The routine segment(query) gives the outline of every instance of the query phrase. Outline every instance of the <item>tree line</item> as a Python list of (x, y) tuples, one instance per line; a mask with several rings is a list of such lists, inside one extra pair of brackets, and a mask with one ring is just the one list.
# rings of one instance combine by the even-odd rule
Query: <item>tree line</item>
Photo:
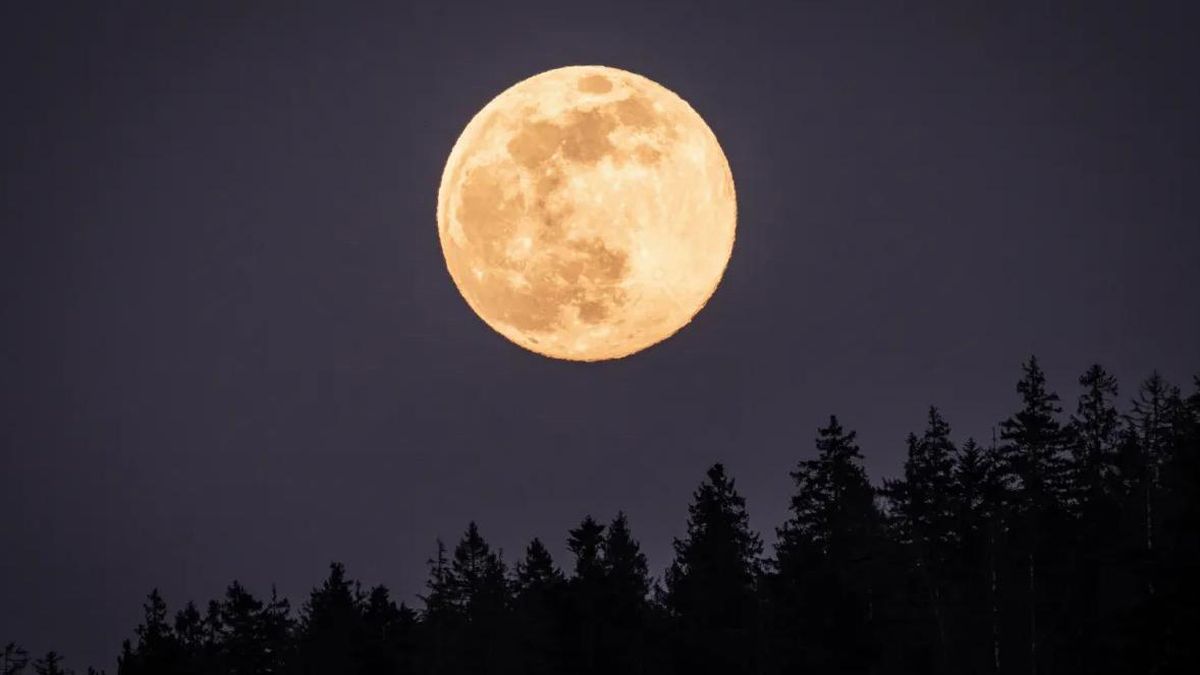
[[(789, 513), (769, 551), (750, 527), (744, 500), (722, 464), (713, 465), (691, 497), (685, 535), (674, 541), (674, 558), (661, 578), (654, 578), (624, 513), (605, 523), (588, 516), (568, 532), (569, 567), (560, 570), (540, 539), (533, 539), (510, 567), (472, 522), (451, 551), (439, 542), (419, 609), (395, 601), (385, 586), (364, 588), (337, 563), (297, 610), (275, 594), (259, 599), (237, 582), (202, 608), (190, 602), (172, 613), (157, 590), (147, 596), (143, 621), (121, 648), (117, 675), (253, 675), (632, 674), (935, 673), (939, 674), (1164, 673), (1191, 671), (1200, 656), (1192, 626), (1200, 625), (1200, 377), (1188, 396), (1156, 374), (1142, 382), (1124, 411), (1118, 409), (1118, 382), (1098, 364), (1079, 377), (1082, 394), (1066, 413), (1035, 358), (1029, 359), (1016, 386), (1021, 406), (986, 440), (953, 441), (949, 422), (931, 407), (923, 430), (908, 436), (903, 476), (872, 486), (853, 432), (834, 416), (816, 432), (815, 457), (797, 462)], [(30, 659), (12, 644), (3, 655), (1, 675), (22, 674)], [(61, 657), (53, 653), (31, 664), (38, 675), (62, 675)]]

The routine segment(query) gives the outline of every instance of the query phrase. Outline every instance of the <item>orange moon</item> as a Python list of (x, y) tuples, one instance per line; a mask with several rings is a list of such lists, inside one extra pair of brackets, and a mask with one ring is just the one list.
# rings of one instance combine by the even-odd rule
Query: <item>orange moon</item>
[(672, 91), (638, 74), (604, 66), (573, 66), (547, 71), (517, 83), (491, 100), (467, 125), (451, 151), (439, 185), (437, 217), (440, 241), (449, 272), (466, 302), (486, 324), (519, 346), (552, 358), (587, 361), (622, 358), (666, 339), (686, 325), (714, 293), (731, 255), (736, 228), (736, 200), (731, 170), (717, 139), (698, 113)]

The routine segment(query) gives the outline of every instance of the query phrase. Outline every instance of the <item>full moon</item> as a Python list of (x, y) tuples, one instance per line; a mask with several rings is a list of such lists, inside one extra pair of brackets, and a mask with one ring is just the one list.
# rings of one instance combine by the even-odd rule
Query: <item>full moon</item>
[(552, 358), (586, 361), (622, 358), (666, 339), (686, 325), (713, 295), (730, 257), (735, 237), (736, 201), (731, 169), (715, 136), (697, 112), (672, 91), (638, 74), (604, 66), (575, 66), (546, 71), (518, 83), (496, 96), (469, 122), (450, 153), (439, 187), (437, 214), (440, 241), (449, 272), (466, 302), (491, 328), (522, 347)]

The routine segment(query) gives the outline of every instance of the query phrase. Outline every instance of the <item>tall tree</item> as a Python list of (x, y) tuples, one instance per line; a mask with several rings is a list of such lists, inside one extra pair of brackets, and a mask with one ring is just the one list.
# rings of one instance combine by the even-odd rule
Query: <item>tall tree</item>
[(398, 606), (391, 598), (386, 586), (378, 585), (369, 591), (363, 606), (363, 635), (361, 667), (363, 675), (406, 675), (413, 672), (415, 665), (415, 632), (416, 615), (402, 604)]
[(560, 627), (565, 579), (540, 539), (534, 538), (527, 547), (524, 558), (516, 564), (514, 612), (516, 659), (514, 663), (515, 672), (531, 675), (548, 675), (563, 672), (563, 655), (559, 644), (562, 639)]
[(344, 565), (332, 562), (329, 574), (320, 587), (313, 589), (303, 607), (297, 631), (295, 667), (298, 673), (320, 675), (333, 672), (356, 673), (360, 665), (363, 636), (362, 595), (356, 583), (347, 578)]
[(816, 459), (800, 461), (791, 475), (797, 487), (790, 503), (790, 518), (777, 531), (774, 588), (776, 610), (772, 612), (776, 645), (783, 668), (792, 669), (836, 670), (840, 672), (862, 672), (869, 669), (879, 655), (876, 620), (877, 603), (882, 595), (880, 571), (884, 564), (882, 517), (875, 502), (875, 493), (866, 476), (855, 432), (845, 430), (834, 415), (827, 426), (818, 429)]
[[(947, 606), (950, 589), (948, 585), (949, 565), (953, 550), (955, 512), (954, 501), (954, 472), (956, 448), (949, 437), (950, 428), (935, 406), (928, 410), (927, 428), (921, 438), (911, 433), (907, 441), (908, 449), (903, 479), (887, 482), (884, 491), (891, 505), (891, 520), (897, 542), (903, 547), (911, 582), (908, 586), (907, 603), (921, 617), (911, 617), (932, 627), (921, 633), (934, 637), (933, 643), (925, 648), (922, 640), (909, 638), (905, 641), (911, 660), (914, 647), (934, 652), (925, 660), (932, 661), (926, 669), (945, 672), (950, 670)], [(904, 622), (911, 627), (914, 621)]]
[(653, 637), (650, 630), (650, 607), (648, 601), (650, 582), (647, 559), (640, 549), (640, 545), (633, 537), (625, 514), (620, 511), (607, 528), (603, 543), (603, 589), (601, 647), (601, 664), (603, 672), (636, 674), (650, 671), (653, 667), (649, 651)]
[(501, 672), (509, 662), (507, 613), (510, 605), (510, 592), (505, 565), (497, 553), (493, 552), (480, 533), (476, 524), (472, 521), (454, 551), (448, 579), (449, 600), (462, 620), (459, 649), (463, 672), (470, 673)]
[(1112, 476), (1120, 433), (1120, 416), (1114, 404), (1118, 391), (1117, 380), (1098, 364), (1094, 364), (1078, 379), (1083, 391), (1071, 420), (1071, 462), (1069, 472), (1071, 500), (1081, 517), (1086, 519), (1088, 510), (1103, 503), (1110, 496)]
[(1027, 671), (1033, 675), (1049, 663), (1047, 652), (1039, 652), (1039, 644), (1050, 623), (1061, 620), (1061, 616), (1043, 617), (1046, 608), (1063, 607), (1061, 585), (1054, 583), (1065, 570), (1056, 554), (1060, 549), (1065, 529), (1065, 506), (1068, 486), (1064, 452), (1068, 441), (1067, 433), (1057, 419), (1061, 409), (1058, 396), (1047, 389), (1045, 376), (1035, 356), (1023, 364), (1023, 375), (1016, 386), (1022, 400), (1022, 409), (1001, 423), (1001, 439), (1006, 441), (1005, 452), (1009, 470), (1015, 481), (1015, 501), (1013, 505), (1013, 550), (1023, 563), (1026, 582), (1024, 603), (1026, 619), (1023, 628)]
[(118, 661), (118, 675), (138, 675), (167, 674), (176, 672), (180, 666), (180, 650), (178, 641), (171, 627), (167, 622), (167, 605), (158, 590), (154, 588), (148, 596), (144, 608), (144, 619), (135, 632), (138, 639), (136, 647), (125, 646), (121, 657)]
[(1112, 662), (1111, 646), (1115, 641), (1114, 627), (1105, 624), (1113, 609), (1103, 606), (1103, 588), (1113, 586), (1112, 581), (1104, 578), (1116, 555), (1114, 531), (1120, 520), (1115, 488), (1116, 460), (1121, 432), (1121, 417), (1113, 402), (1119, 392), (1116, 379), (1098, 364), (1093, 364), (1081, 375), (1078, 382), (1082, 390), (1070, 422), (1067, 503), (1073, 512), (1074, 521), (1070, 535), (1073, 543), (1070, 551), (1072, 572), (1067, 581), (1071, 590), (1069, 610), (1075, 618), (1067, 629), (1071, 643), (1066, 649), (1071, 660), (1089, 672), (1102, 672), (1107, 664)]
[(0, 655), (0, 675), (16, 675), (25, 669), (28, 663), (28, 652), (14, 643), (10, 642), (5, 645), (4, 652)]
[(748, 673), (756, 670), (759, 664), (756, 582), (760, 571), (761, 540), (750, 528), (744, 498), (736, 491), (734, 482), (719, 463), (709, 468), (705, 480), (693, 494), (685, 537), (674, 541), (675, 557), (666, 574), (666, 602), (675, 626), (675, 661), (682, 672)]
[(62, 666), (62, 657), (54, 651), (50, 651), (41, 659), (34, 662), (34, 670), (37, 675), (68, 675), (68, 671)]
[(959, 590), (960, 604), (953, 623), (954, 665), (962, 672), (999, 673), (1002, 664), (1001, 619), (1001, 573), (1005, 508), (1007, 493), (1002, 455), (996, 444), (984, 448), (969, 438), (956, 454), (952, 492), (955, 515), (953, 530), (955, 551), (953, 571)]
[(606, 573), (604, 561), (604, 526), (589, 515), (568, 533), (567, 547), (574, 557), (573, 574), (569, 581), (565, 619), (569, 642), (564, 658), (564, 665), (568, 672), (586, 674), (602, 672), (601, 658), (605, 583)]

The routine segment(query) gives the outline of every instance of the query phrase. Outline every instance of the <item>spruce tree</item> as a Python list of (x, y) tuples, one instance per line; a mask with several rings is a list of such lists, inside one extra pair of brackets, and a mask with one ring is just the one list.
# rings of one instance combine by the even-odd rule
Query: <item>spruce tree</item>
[(861, 672), (869, 669), (879, 656), (876, 609), (883, 595), (881, 570), (886, 566), (881, 515), (875, 503), (875, 493), (866, 476), (855, 432), (845, 430), (834, 415), (828, 425), (818, 430), (816, 459), (800, 461), (791, 475), (797, 487), (790, 504), (791, 518), (776, 532), (773, 631), (780, 660), (786, 669), (836, 670), (842, 672)]
[(733, 481), (718, 462), (709, 469), (705, 480), (693, 494), (685, 537), (674, 541), (675, 557), (666, 574), (666, 603), (674, 624), (675, 661), (680, 672), (749, 673), (758, 669), (759, 653), (756, 584), (760, 569), (761, 540), (749, 527), (744, 498), (737, 492)]
[(1004, 514), (1008, 499), (1001, 451), (994, 445), (984, 449), (973, 439), (967, 439), (956, 454), (952, 492), (954, 507), (954, 553), (951, 573), (956, 581), (959, 604), (952, 623), (952, 665), (961, 672), (1000, 672), (1003, 652), (1001, 637), (1001, 591), (1004, 537)]
[(510, 605), (510, 592), (505, 566), (497, 553), (493, 552), (480, 533), (476, 524), (472, 521), (453, 553), (448, 580), (449, 597), (462, 621), (459, 639), (459, 652), (461, 668), (467, 673), (495, 673), (507, 668), (511, 655), (509, 649), (507, 616)]
[(560, 624), (564, 609), (562, 596), (564, 592), (565, 579), (540, 539), (534, 538), (527, 547), (524, 558), (516, 564), (516, 577), (514, 586), (515, 672), (527, 675), (556, 675), (563, 671), (563, 650), (561, 646), (563, 635)]
[(586, 674), (602, 672), (602, 641), (605, 596), (604, 536), (605, 526), (598, 523), (592, 516), (588, 515), (568, 533), (567, 547), (574, 557), (573, 574), (569, 581), (567, 601), (565, 609), (566, 633), (569, 637), (564, 659), (568, 672)]
[(34, 670), (37, 675), (68, 675), (68, 671), (62, 666), (62, 658), (56, 651), (49, 651), (43, 658), (36, 661), (33, 666)]
[(1022, 409), (1001, 423), (1001, 437), (1007, 444), (1004, 449), (1008, 470), (1015, 481), (1011, 517), (1011, 550), (1025, 580), (1023, 595), (1019, 602), (1024, 619), (1013, 622), (1022, 636), (1024, 671), (1034, 675), (1053, 666), (1047, 650), (1038, 651), (1042, 641), (1062, 618), (1061, 611), (1066, 606), (1064, 581), (1068, 568), (1062, 546), (1066, 535), (1067, 527), (1065, 503), (1070, 490), (1064, 453), (1070, 437), (1056, 417), (1061, 411), (1058, 396), (1047, 389), (1045, 376), (1035, 356), (1030, 358), (1023, 366), (1023, 375), (1016, 386), (1022, 400)]
[(0, 655), (0, 675), (17, 675), (22, 672), (28, 664), (28, 652), (14, 643), (10, 642), (5, 645), (4, 652)]
[(297, 634), (295, 663), (297, 672), (303, 674), (324, 675), (331, 672), (356, 673), (359, 666), (363, 638), (362, 595), (356, 583), (347, 578), (344, 565), (332, 562), (329, 574), (321, 586), (312, 590), (302, 609)]
[(1101, 672), (1112, 659), (1111, 647), (1120, 630), (1108, 620), (1116, 610), (1104, 590), (1113, 586), (1113, 581), (1105, 578), (1108, 569), (1119, 555), (1114, 534), (1120, 522), (1115, 484), (1117, 454), (1121, 432), (1121, 417), (1114, 404), (1118, 391), (1116, 379), (1098, 364), (1093, 364), (1078, 378), (1082, 391), (1070, 422), (1067, 503), (1073, 513), (1071, 558), (1073, 571), (1068, 578), (1071, 590), (1069, 611), (1075, 617), (1067, 629), (1070, 643), (1063, 648), (1068, 658), (1088, 672)]
[[(911, 433), (907, 440), (908, 450), (902, 480), (888, 482), (884, 491), (891, 505), (891, 520), (896, 540), (903, 548), (907, 572), (912, 578), (907, 587), (906, 604), (911, 615), (904, 623), (910, 628), (924, 624), (927, 628), (919, 631), (925, 637), (904, 639), (904, 649), (909, 655), (906, 660), (925, 658), (927, 670), (949, 671), (948, 604), (951, 592), (949, 580), (955, 513), (953, 499), (955, 447), (949, 436), (949, 426), (935, 407), (930, 407), (927, 428), (921, 438)], [(921, 657), (919, 651), (932, 651), (930, 655)]]
[(651, 641), (648, 596), (650, 585), (647, 560), (631, 533), (626, 515), (620, 511), (607, 528), (602, 547), (604, 576), (601, 620), (600, 661), (603, 672), (638, 673), (648, 672), (652, 667), (649, 651)]
[(382, 585), (377, 585), (368, 593), (363, 606), (363, 630), (362, 657), (360, 662), (361, 672), (367, 675), (378, 673), (386, 675), (396, 675), (411, 673), (414, 667), (414, 646), (415, 615), (404, 605), (397, 606), (390, 596), (388, 589)]
[(118, 661), (118, 675), (147, 675), (160, 674), (164, 675), (176, 673), (180, 665), (180, 647), (171, 627), (167, 622), (167, 605), (158, 590), (154, 588), (148, 596), (144, 608), (144, 619), (135, 631), (138, 640), (136, 648), (126, 644)]

